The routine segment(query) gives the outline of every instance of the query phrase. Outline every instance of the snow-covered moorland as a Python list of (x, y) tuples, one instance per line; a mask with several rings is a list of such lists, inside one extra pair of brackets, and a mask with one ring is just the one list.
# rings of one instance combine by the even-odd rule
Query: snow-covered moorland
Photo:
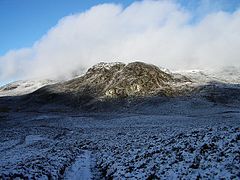
[[(8, 114), (2, 112), (0, 124), (1, 128), (0, 137), (0, 179), (29, 179), (33, 178), (40, 179), (118, 179), (195, 179), (199, 178), (208, 179), (218, 179), (222, 178), (231, 179), (236, 179), (240, 177), (240, 115), (239, 108), (208, 104), (196, 107), (192, 102), (182, 101), (174, 104), (167, 102), (155, 107), (155, 111), (150, 114), (150, 110), (133, 113), (78, 113), (74, 112), (62, 113), (51, 113), (31, 112), (25, 113), (21, 112)], [(171, 106), (172, 112), (165, 113)]]

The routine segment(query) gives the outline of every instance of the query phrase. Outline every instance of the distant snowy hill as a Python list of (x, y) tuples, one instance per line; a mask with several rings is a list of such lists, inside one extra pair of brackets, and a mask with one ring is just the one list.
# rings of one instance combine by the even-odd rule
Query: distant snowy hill
[(24, 81), (22, 80), (11, 83), (8, 84), (1, 87), (0, 88), (0, 97), (3, 96), (17, 96), (21, 95), (28, 94), (35, 91), (36, 90), (44, 86), (49, 85), (57, 82), (53, 80), (49, 80), (45, 79), (46, 80), (26, 80)]
[(221, 69), (215, 70), (193, 70), (177, 71), (175, 72), (184, 75), (196, 83), (204, 83), (215, 82), (224, 83), (235, 84), (239, 84), (240, 82), (240, 68), (234, 67), (226, 67)]
[(215, 76), (220, 79), (220, 80), (224, 82), (225, 81), (226, 83), (230, 83), (239, 84), (240, 82), (240, 67), (235, 67), (229, 66), (231, 67), (226, 67), (222, 69), (219, 71), (215, 72)]

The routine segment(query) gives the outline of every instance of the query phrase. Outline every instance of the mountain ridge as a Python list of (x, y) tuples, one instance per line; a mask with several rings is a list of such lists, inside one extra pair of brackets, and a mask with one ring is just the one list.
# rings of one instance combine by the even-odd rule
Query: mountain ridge
[[(17, 95), (16, 98), (10, 96), (7, 98), (3, 99), (4, 104), (7, 104), (7, 99), (12, 99), (15, 104), (9, 102), (10, 106), (19, 106), (14, 109), (27, 109), (43, 107), (56, 107), (60, 105), (77, 108), (84, 111), (99, 111), (127, 109), (133, 109), (140, 104), (148, 106), (154, 104), (160, 104), (171, 99), (181, 99), (185, 101), (193, 102), (197, 99), (215, 104), (230, 105), (239, 105), (240, 99), (240, 85), (238, 84), (224, 83), (209, 75), (201, 72), (192, 72), (192, 74), (184, 74), (162, 70), (162, 69), (154, 65), (141, 62), (134, 62), (126, 64), (120, 62), (110, 63), (101, 62), (89, 68), (85, 74), (67, 81), (55, 82), (41, 87), (33, 92)], [(8, 85), (1, 89), (0, 92), (6, 90), (12, 87)], [(200, 80), (196, 79), (200, 76)]]

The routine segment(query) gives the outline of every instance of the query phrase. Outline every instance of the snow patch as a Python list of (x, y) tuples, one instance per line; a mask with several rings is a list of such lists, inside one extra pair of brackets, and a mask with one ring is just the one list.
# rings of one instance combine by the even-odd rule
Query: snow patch
[(25, 143), (28, 144), (32, 144), (39, 141), (47, 139), (45, 138), (40, 135), (29, 135), (25, 137)]
[(116, 65), (122, 64), (124, 64), (120, 62), (116, 62), (108, 63), (101, 62), (93, 66), (93, 69), (100, 69), (104, 68), (109, 70), (110, 68)]

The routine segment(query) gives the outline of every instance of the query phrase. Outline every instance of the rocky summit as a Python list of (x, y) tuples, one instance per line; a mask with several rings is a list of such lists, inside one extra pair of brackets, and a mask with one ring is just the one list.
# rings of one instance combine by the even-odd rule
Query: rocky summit
[(179, 88), (176, 89), (176, 86), (184, 85), (191, 80), (183, 76), (180, 78), (176, 78), (173, 74), (165, 72), (159, 68), (157, 66), (140, 62), (135, 62), (127, 64), (121, 63), (120, 62), (114, 63), (104, 63), (102, 62), (94, 66), (87, 70), (86, 74), (82, 76), (66, 82), (53, 85), (45, 87), (39, 91), (46, 90), (51, 93), (64, 94), (68, 94), (73, 97), (86, 96), (90, 96), (96, 98), (120, 98), (142, 96), (150, 96), (160, 94), (166, 96), (171, 96), (181, 89)]

